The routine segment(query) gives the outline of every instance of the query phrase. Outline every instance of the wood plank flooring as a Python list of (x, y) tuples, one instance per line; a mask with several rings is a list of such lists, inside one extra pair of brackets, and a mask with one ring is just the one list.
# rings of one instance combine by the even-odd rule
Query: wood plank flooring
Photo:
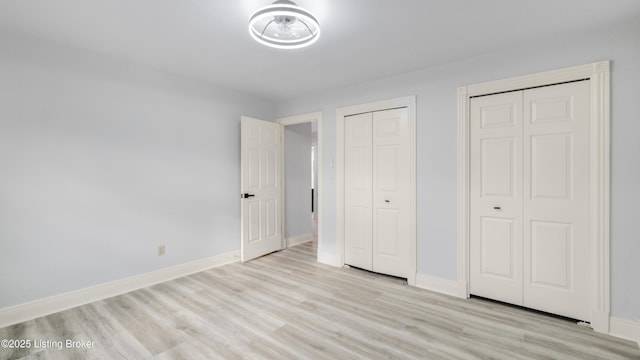
[[(315, 263), (316, 245), (310, 242), (244, 264), (235, 263), (9, 327), (0, 329), (0, 339), (18, 339), (47, 342), (54, 347), (13, 350), (0, 348), (0, 359), (410, 359), (640, 359), (640, 350), (635, 343), (600, 334), (565, 320), (478, 299), (462, 300), (408, 286), (405, 281), (356, 269), (336, 268)], [(91, 349), (67, 349), (66, 340), (95, 342)], [(66, 342), (58, 349), (58, 341)]]

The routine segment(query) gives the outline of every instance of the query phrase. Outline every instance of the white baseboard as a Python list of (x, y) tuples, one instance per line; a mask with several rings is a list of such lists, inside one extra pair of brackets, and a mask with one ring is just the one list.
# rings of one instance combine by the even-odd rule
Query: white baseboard
[(591, 326), (594, 331), (605, 334), (610, 334), (610, 324), (611, 318), (609, 312), (606, 312), (594, 310), (592, 313), (591, 322)]
[(419, 274), (412, 274), (410, 273), (407, 277), (407, 284), (410, 286), (416, 286), (417, 279), (417, 275)]
[(637, 342), (640, 347), (640, 321), (621, 318), (611, 317), (610, 320), (610, 327), (609, 334), (613, 336), (636, 342)]
[(340, 258), (334, 254), (330, 253), (326, 253), (318, 251), (318, 257), (317, 262), (321, 263), (336, 267), (341, 267), (342, 265)]
[(416, 282), (415, 286), (424, 289), (448, 295), (456, 297), (459, 297), (459, 292), (460, 287), (457, 281), (440, 278), (427, 275), (423, 274), (416, 274)]
[(458, 287), (457, 297), (461, 298), (462, 299), (468, 299), (470, 296), (468, 284), (468, 282), (467, 282), (459, 280), (457, 281)]
[(61, 294), (13, 306), (0, 309), (0, 328), (26, 321), (97, 301), (163, 282), (234, 262), (239, 261), (239, 251), (234, 251), (229, 253), (190, 262), (106, 283)]
[(313, 240), (313, 236), (312, 233), (308, 233), (300, 235), (299, 235), (286, 238), (286, 241), (287, 247), (293, 246), (308, 242)]

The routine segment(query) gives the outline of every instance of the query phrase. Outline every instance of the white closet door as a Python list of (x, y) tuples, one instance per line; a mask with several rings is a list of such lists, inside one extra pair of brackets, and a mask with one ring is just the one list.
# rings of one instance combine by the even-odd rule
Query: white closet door
[(345, 220), (345, 253), (344, 263), (372, 271), (372, 234), (373, 230), (372, 207), (372, 165), (373, 161), (372, 152), (372, 113), (359, 114), (345, 118), (345, 175), (344, 179), (345, 185)]
[(407, 277), (409, 270), (409, 252), (410, 220), (409, 214), (410, 200), (410, 163), (409, 136), (407, 108), (373, 112), (373, 271), (401, 277)]
[(523, 303), (522, 280), (522, 105), (522, 92), (512, 92), (503, 94), (473, 98), (470, 105), (471, 135), (470, 174), (470, 289), (472, 294), (520, 305)]
[(589, 81), (571, 83), (475, 98), (471, 100), (470, 225), (470, 289), (473, 294), (587, 321), (591, 319), (590, 308), (589, 189)]
[(354, 266), (373, 271), (401, 277), (409, 277), (410, 197), (410, 146), (408, 114), (406, 108), (402, 108), (350, 116), (345, 119), (345, 263)]
[(589, 191), (589, 81), (579, 82), (528, 90), (524, 94), (524, 174), (525, 181), (524, 222), (524, 306), (587, 321), (591, 319), (590, 306)]

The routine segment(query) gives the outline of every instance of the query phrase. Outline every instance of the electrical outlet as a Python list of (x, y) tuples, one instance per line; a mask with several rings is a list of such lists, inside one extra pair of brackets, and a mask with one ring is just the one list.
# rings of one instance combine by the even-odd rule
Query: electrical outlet
[(158, 248), (158, 256), (164, 256), (165, 254), (165, 245), (159, 245)]

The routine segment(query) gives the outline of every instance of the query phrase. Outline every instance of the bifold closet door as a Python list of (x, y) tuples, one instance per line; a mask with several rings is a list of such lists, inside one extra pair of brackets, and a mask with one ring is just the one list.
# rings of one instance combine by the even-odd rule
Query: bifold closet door
[(524, 152), (524, 246), (525, 250), (524, 265), (524, 306), (587, 321), (591, 321), (590, 274), (589, 205), (589, 80), (529, 90), (524, 93)]
[(344, 221), (345, 225), (344, 261), (347, 264), (373, 271), (372, 245), (373, 219), (372, 197), (373, 181), (372, 177), (373, 159), (372, 152), (373, 140), (372, 136), (373, 120), (373, 113), (365, 113), (345, 118), (345, 175), (344, 179), (345, 197)]
[(582, 320), (591, 321), (590, 310), (589, 183), (589, 80), (473, 98), (470, 107), (471, 132), (470, 141), (470, 289), (473, 294)]
[(522, 280), (523, 273), (522, 222), (522, 108), (523, 94), (519, 91), (484, 97), (473, 98), (470, 105), (471, 117), (470, 200), (470, 289), (472, 294), (520, 305), (523, 301)]
[(408, 117), (407, 108), (401, 108), (345, 117), (345, 263), (354, 266), (373, 271), (406, 278), (409, 272), (410, 200), (410, 165)]
[(407, 108), (396, 109), (374, 112), (373, 117), (373, 212), (373, 271), (401, 277), (407, 277), (409, 272), (410, 200), (410, 160), (408, 117)]

